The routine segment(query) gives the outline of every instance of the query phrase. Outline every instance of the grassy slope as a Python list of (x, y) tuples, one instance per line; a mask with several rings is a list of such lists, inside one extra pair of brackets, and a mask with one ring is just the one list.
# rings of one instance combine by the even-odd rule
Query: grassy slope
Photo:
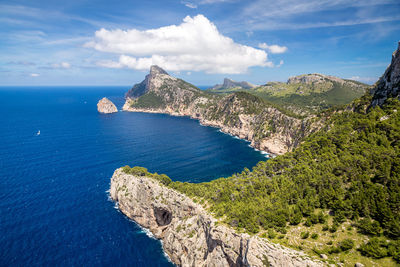
[(212, 93), (224, 94), (241, 91), (247, 92), (253, 94), (262, 98), (268, 102), (284, 110), (289, 110), (294, 111), (299, 114), (306, 114), (318, 112), (325, 109), (350, 103), (355, 99), (362, 96), (365, 92), (365, 91), (357, 87), (361, 86), (365, 89), (367, 89), (368, 85), (353, 81), (348, 81), (355, 85), (354, 86), (342, 85), (336, 82), (327, 81), (326, 83), (316, 84), (289, 84), (277, 82), (268, 83), (267, 85), (247, 90), (239, 88), (233, 88), (222, 90), (207, 90)]

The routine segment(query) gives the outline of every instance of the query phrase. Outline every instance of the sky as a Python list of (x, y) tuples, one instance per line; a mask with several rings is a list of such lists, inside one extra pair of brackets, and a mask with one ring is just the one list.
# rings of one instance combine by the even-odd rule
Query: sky
[(143, 80), (151, 65), (158, 65), (173, 75), (199, 86), (221, 84), (224, 77), (239, 81), (248, 81), (255, 84), (264, 84), (270, 81), (285, 81), (292, 76), (310, 73), (322, 73), (372, 84), (383, 74), (400, 39), (400, 0), (254, 0), (250, 1), (228, 0), (156, 0), (148, 1), (124, 0), (120, 1), (98, 0), (76, 0), (60, 1), (56, 0), (14, 1), (0, 0), (0, 86), (19, 85), (96, 85), (132, 85)]

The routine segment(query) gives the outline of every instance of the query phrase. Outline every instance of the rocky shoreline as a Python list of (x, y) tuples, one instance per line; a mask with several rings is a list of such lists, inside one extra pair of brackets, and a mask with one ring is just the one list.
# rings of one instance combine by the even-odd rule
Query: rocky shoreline
[(124, 172), (121, 167), (115, 171), (111, 180), (110, 197), (118, 203), (119, 210), (128, 217), (143, 227), (149, 229), (154, 236), (162, 241), (163, 249), (173, 263), (179, 266), (325, 266), (323, 262), (313, 259), (303, 253), (271, 243), (267, 240), (259, 237), (237, 232), (231, 228), (222, 224), (199, 205), (183, 194), (171, 189), (152, 178), (144, 176), (135, 176)]
[[(167, 114), (173, 116), (186, 116), (199, 121), (200, 125), (215, 127), (221, 130), (221, 132), (231, 135), (250, 142), (250, 146), (256, 149), (264, 152), (272, 156), (281, 155), (289, 151), (293, 148), (297, 146), (303, 137), (311, 132), (315, 131), (321, 127), (322, 123), (309, 123), (309, 120), (304, 121), (299, 119), (288, 117), (273, 108), (266, 110), (266, 114), (256, 115), (239, 115), (240, 122), (238, 127), (233, 127), (226, 125), (220, 120), (209, 120), (204, 118), (201, 113), (195, 111), (191, 112), (191, 108), (178, 112), (175, 110), (167, 108), (159, 109), (136, 108), (131, 106), (132, 100), (128, 98), (125, 103), (122, 109), (123, 111), (132, 112)], [(255, 131), (254, 126), (257, 120), (264, 120), (267, 115), (271, 121), (279, 117), (285, 117), (282, 121), (288, 122), (282, 130), (276, 133), (272, 133), (267, 138), (257, 139), (255, 136)], [(307, 132), (303, 132), (302, 136), (292, 137), (298, 132), (306, 128), (310, 128)]]
[(158, 66), (152, 66), (149, 73), (142, 82), (135, 85), (125, 95), (126, 101), (123, 107), (124, 111), (168, 114), (174, 116), (187, 116), (199, 120), (202, 125), (217, 127), (223, 132), (250, 141), (253, 148), (275, 155), (281, 155), (297, 147), (306, 136), (320, 128), (322, 124), (313, 116), (302, 119), (287, 115), (276, 108), (267, 104), (260, 98), (244, 92), (238, 92), (223, 96), (202, 91), (196, 87), (184, 81), (171, 76)]

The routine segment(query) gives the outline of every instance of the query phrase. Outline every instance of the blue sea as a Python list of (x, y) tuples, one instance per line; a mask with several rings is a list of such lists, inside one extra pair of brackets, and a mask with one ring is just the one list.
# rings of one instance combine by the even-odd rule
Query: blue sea
[(249, 143), (222, 133), (214, 128), (201, 126), (197, 121), (184, 117), (173, 117), (169, 115), (121, 112), (107, 115), (98, 114), (96, 104), (104, 95), (114, 102), (120, 110), (124, 102), (123, 95), (130, 87), (0, 87), (0, 266), (172, 266), (164, 254), (159, 241), (150, 237), (139, 227), (120, 213), (109, 199), (108, 192), (111, 177), (115, 169), (125, 165), (146, 167), (152, 172), (165, 173), (174, 180), (196, 182), (208, 181), (240, 172), (245, 167), (251, 168), (265, 156), (249, 147)]

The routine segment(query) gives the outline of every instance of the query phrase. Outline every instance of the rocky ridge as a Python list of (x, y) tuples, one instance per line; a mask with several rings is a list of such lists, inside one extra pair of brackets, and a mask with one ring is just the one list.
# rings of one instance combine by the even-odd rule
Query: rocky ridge
[(115, 105), (115, 104), (105, 97), (104, 96), (97, 104), (97, 108), (99, 113), (103, 113), (106, 114), (118, 112), (117, 108)]
[(267, 104), (259, 97), (243, 92), (237, 92), (224, 96), (207, 93), (184, 81), (173, 77), (157, 66), (152, 66), (150, 72), (142, 82), (134, 86), (126, 95), (126, 101), (123, 107), (124, 111), (159, 113), (165, 113), (176, 116), (188, 116), (199, 120), (201, 124), (220, 128), (223, 132), (251, 141), (251, 146), (272, 154), (282, 154), (296, 147), (304, 137), (318, 129), (321, 124), (313, 122), (312, 118), (300, 119), (286, 115), (277, 109)]
[(396, 97), (400, 99), (400, 43), (399, 41), (397, 50), (392, 54), (392, 58), (391, 63), (387, 68), (385, 72), (375, 84), (372, 90), (371, 89), (371, 94), (373, 94), (373, 98), (371, 106), (381, 105), (385, 102), (387, 98), (392, 97)]
[(288, 79), (287, 84), (303, 83), (307, 84), (316, 83), (321, 83), (327, 80), (329, 80), (337, 82), (342, 84), (346, 82), (346, 80), (333, 76), (320, 74), (318, 73), (315, 73), (311, 74), (307, 74), (291, 77)]
[(209, 90), (219, 90), (235, 88), (248, 89), (254, 88), (257, 86), (245, 81), (239, 82), (237, 82), (231, 79), (225, 78), (223, 82), (223, 84), (218, 84), (208, 89)]
[(156, 180), (145, 176), (136, 176), (125, 173), (121, 167), (115, 171), (111, 180), (110, 197), (118, 203), (119, 210), (142, 226), (149, 229), (155, 237), (162, 240), (163, 249), (174, 263), (179, 266), (323, 266), (322, 262), (314, 260), (300, 252), (271, 243), (259, 237), (241, 233), (237, 233), (232, 229), (219, 223), (198, 204), (194, 203), (190, 198), (160, 183)]

